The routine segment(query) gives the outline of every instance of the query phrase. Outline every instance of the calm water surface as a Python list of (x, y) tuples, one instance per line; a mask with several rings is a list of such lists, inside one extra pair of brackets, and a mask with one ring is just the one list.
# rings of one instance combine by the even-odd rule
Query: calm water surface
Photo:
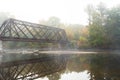
[(5, 54), (0, 57), (1, 59), (0, 71), (2, 76), (0, 76), (1, 80), (4, 78), (8, 79), (23, 80), (120, 80), (120, 54), (118, 53), (105, 53), (99, 54), (100, 53), (96, 54), (10, 54), (5, 55)]

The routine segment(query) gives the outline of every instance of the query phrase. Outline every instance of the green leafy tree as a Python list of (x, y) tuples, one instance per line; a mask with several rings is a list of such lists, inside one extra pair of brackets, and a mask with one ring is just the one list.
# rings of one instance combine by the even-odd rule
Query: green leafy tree
[(88, 15), (90, 16), (89, 29), (89, 40), (90, 44), (94, 47), (98, 47), (103, 48), (107, 47), (109, 45), (107, 45), (109, 41), (108, 41), (105, 28), (106, 14), (107, 10), (105, 6), (103, 5), (105, 4), (100, 3), (96, 8), (92, 7), (89, 9), (88, 7), (87, 11), (88, 9)]
[(109, 40), (111, 40), (111, 43), (112, 47), (119, 47), (120, 45), (120, 5), (116, 6), (118, 7), (113, 7), (113, 8), (109, 10), (107, 14), (108, 14), (107, 17), (106, 26), (105, 24), (106, 27), (107, 32), (106, 30), (106, 32), (109, 37)]

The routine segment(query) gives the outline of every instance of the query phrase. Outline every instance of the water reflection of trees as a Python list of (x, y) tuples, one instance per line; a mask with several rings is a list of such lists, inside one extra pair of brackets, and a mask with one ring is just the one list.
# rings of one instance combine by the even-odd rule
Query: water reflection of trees
[(89, 55), (84, 54), (80, 55), (79, 54), (77, 55), (76, 53), (75, 55), (71, 55), (69, 59), (67, 64), (67, 68), (68, 72), (74, 72), (72, 71), (76, 72), (80, 72), (85, 70), (89, 68), (89, 64), (88, 66), (89, 60)]
[(90, 80), (120, 80), (120, 64), (119, 66), (120, 62), (120, 55), (114, 54), (108, 54), (110, 55), (106, 54), (101, 54), (103, 55), (99, 54), (101, 55), (94, 55), (91, 57), (90, 64), (89, 63), (90, 67), (89, 70), (91, 78)]
[(82, 54), (80, 55), (72, 55), (70, 59), (68, 60), (67, 67), (67, 71), (70, 72), (74, 72), (72, 71), (77, 72), (81, 72), (85, 70), (88, 70), (88, 72), (90, 75), (90, 80), (120, 80), (120, 55), (116, 54)]

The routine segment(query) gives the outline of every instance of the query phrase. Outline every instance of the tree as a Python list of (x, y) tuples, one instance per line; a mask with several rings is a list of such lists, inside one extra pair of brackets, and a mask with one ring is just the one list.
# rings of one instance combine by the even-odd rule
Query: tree
[(93, 8), (93, 7), (89, 9), (89, 6), (87, 10), (88, 10), (88, 15), (90, 16), (89, 29), (89, 40), (90, 44), (94, 47), (98, 47), (105, 48), (107, 45), (109, 41), (108, 42), (107, 36), (105, 32), (106, 32), (105, 28), (106, 14), (107, 10), (105, 6), (104, 7), (102, 3), (101, 3), (95, 8)]
[(92, 15), (94, 11), (94, 9), (93, 5), (89, 4), (85, 10), (86, 11), (88, 15), (88, 20), (90, 26), (92, 23)]
[(50, 17), (47, 22), (47, 25), (55, 27), (59, 27), (60, 25), (60, 19), (59, 18), (52, 16), (54, 17)]
[(107, 14), (108, 14), (107, 17), (106, 26), (105, 24), (106, 27), (107, 32), (106, 30), (106, 32), (109, 37), (109, 40), (111, 40), (111, 45), (114, 47), (119, 47), (120, 45), (120, 5), (116, 6), (118, 7), (113, 7), (113, 8), (109, 10)]

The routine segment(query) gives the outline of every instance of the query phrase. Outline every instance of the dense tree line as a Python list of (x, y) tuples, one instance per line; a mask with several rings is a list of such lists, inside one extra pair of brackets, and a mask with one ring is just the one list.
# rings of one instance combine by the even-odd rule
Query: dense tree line
[(89, 31), (89, 42), (91, 45), (91, 46), (99, 48), (119, 48), (120, 44), (120, 39), (119, 41), (120, 37), (120, 7), (119, 5), (115, 7), (111, 8), (104, 7), (106, 6), (102, 3), (101, 3), (96, 7), (91, 6), (93, 5), (89, 5), (87, 9), (87, 12), (89, 16), (89, 23), (88, 27)]

